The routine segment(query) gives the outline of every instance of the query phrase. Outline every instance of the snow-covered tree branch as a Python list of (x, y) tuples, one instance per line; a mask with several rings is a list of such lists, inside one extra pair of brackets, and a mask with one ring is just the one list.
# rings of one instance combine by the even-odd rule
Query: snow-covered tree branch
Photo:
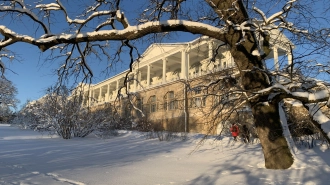
[(8, 38), (8, 40), (4, 40), (0, 43), (0, 47), (6, 47), (16, 42), (23, 42), (35, 45), (39, 47), (41, 51), (45, 51), (50, 48), (57, 45), (62, 44), (71, 44), (85, 42), (101, 41), (110, 40), (123, 40), (127, 39), (132, 40), (139, 38), (152, 33), (158, 33), (170, 31), (183, 31), (192, 33), (197, 34), (201, 34), (219, 38), (218, 37), (225, 33), (224, 29), (214, 27), (206, 24), (189, 21), (181, 20), (170, 20), (164, 21), (150, 22), (135, 26), (129, 26), (122, 30), (102, 30), (94, 32), (89, 32), (73, 34), (65, 34), (46, 36), (48, 37), (35, 38), (25, 35), (20, 35), (9, 29), (4, 26), (0, 26), (0, 33), (4, 36)]

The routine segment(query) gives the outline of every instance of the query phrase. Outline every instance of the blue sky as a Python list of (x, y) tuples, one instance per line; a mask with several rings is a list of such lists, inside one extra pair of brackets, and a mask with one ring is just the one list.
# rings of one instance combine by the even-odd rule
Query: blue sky
[[(43, 55), (39, 51), (36, 47), (25, 44), (17, 44), (11, 47), (20, 55), (21, 60), (19, 61), (14, 60), (10, 63), (6, 63), (5, 77), (9, 80), (13, 82), (14, 86), (16, 86), (18, 90), (18, 94), (17, 97), (20, 101), (20, 105), (25, 103), (28, 100), (32, 100), (37, 99), (42, 96), (45, 92), (46, 88), (55, 83), (57, 77), (52, 74), (51, 73), (53, 66), (46, 65), (42, 65), (42, 61), (38, 58)], [(20, 106), (17, 107), (20, 108)]]

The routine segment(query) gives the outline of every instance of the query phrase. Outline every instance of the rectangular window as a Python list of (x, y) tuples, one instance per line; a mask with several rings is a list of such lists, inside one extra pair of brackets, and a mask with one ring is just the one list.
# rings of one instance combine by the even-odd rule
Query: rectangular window
[(176, 100), (172, 100), (169, 104), (169, 109), (172, 110), (177, 109), (178, 105), (177, 107), (178, 104)]
[(156, 112), (156, 96), (154, 95), (150, 97), (150, 112)]
[(167, 110), (167, 102), (166, 99), (163, 105), (164, 112), (165, 111)]
[(202, 96), (204, 97), (197, 97), (193, 98), (193, 107), (202, 107), (206, 106), (206, 96)]
[(164, 100), (164, 110), (172, 110), (177, 109), (177, 103), (174, 97), (174, 92), (172, 91), (170, 91), (165, 95)]
[(150, 112), (156, 112), (156, 104), (151, 104)]
[(167, 100), (168, 102), (167, 97), (167, 93), (164, 97), (164, 101), (163, 108), (165, 112), (167, 109)]
[(175, 103), (176, 105), (174, 98), (174, 93), (175, 92), (171, 91), (168, 93), (169, 105), (169, 110), (174, 110), (176, 108)]
[(172, 91), (168, 92), (168, 95), (169, 99), (173, 99), (174, 97), (174, 93), (175, 92)]
[(170, 101), (169, 106), (169, 110), (173, 110), (175, 108), (174, 105), (174, 101)]
[(195, 107), (201, 107), (202, 102), (201, 104), (201, 98), (200, 97), (196, 97), (195, 100)]
[(206, 105), (206, 96), (203, 96), (202, 99), (202, 106), (205, 107)]

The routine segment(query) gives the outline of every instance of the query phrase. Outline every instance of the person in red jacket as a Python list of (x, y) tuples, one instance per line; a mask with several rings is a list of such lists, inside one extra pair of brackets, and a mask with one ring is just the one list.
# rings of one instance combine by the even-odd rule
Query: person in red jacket
[(237, 123), (233, 123), (230, 129), (230, 131), (233, 137), (234, 137), (234, 141), (237, 141), (237, 137), (239, 134), (239, 127), (235, 124)]

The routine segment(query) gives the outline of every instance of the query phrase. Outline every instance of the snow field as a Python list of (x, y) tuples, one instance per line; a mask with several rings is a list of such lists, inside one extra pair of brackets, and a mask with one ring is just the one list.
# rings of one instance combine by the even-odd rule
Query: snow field
[(177, 141), (161, 142), (156, 139), (146, 139), (142, 132), (121, 131), (119, 136), (106, 139), (97, 138), (92, 135), (86, 138), (76, 138), (68, 140), (50, 136), (29, 130), (23, 130), (7, 125), (0, 125), (0, 185), (7, 185), (17, 184), (22, 185), (35, 185), (39, 184), (56, 185), (100, 185), (135, 184), (139, 185), (194, 184), (259, 184), (328, 184), (330, 180), (330, 151), (323, 146), (318, 146), (313, 149), (299, 148), (296, 155), (297, 159), (292, 167), (287, 170), (269, 170), (264, 168), (264, 160), (260, 144), (252, 144), (246, 145), (240, 142), (233, 142), (231, 138), (225, 137), (221, 140), (207, 139), (202, 146), (196, 149), (203, 135), (190, 134), (187, 141)]

